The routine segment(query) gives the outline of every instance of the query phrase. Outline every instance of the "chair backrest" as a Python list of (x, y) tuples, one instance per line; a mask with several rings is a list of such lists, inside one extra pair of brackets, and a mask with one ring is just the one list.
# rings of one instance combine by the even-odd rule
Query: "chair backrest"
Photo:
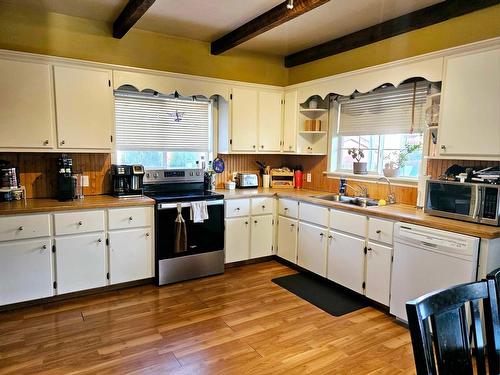
[[(495, 330), (499, 330), (500, 326), (493, 326), (499, 315), (495, 283), (490, 280), (459, 285), (443, 290), (430, 293), (406, 304), (407, 313), (413, 348), (415, 362), (418, 375), (474, 375), (473, 365), (475, 361), (477, 375), (486, 375), (485, 341), (497, 351), (500, 343), (494, 336)], [(488, 367), (494, 371), (496, 358), (490, 358), (491, 349), (488, 349)], [(483, 333), (480, 309), (481, 301), (484, 311), (484, 320), (486, 327), (486, 339)], [(470, 337), (473, 339), (473, 344), (476, 355), (473, 362)], [(490, 374), (499, 374), (490, 370)]]
[[(488, 358), (497, 358), (493, 363), (490, 359), (490, 373), (495, 374), (500, 374), (500, 345), (495, 346), (491, 345), (487, 345)], [(500, 343), (500, 317), (494, 315), (487, 318), (492, 324), (486, 324), (485, 328), (493, 338), (497, 344)], [(496, 290), (496, 296), (490, 297), (493, 301), (496, 297), (496, 301), (499, 311), (500, 309), (500, 267), (487, 275), (487, 281), (495, 284)], [(488, 310), (484, 312), (488, 315)]]

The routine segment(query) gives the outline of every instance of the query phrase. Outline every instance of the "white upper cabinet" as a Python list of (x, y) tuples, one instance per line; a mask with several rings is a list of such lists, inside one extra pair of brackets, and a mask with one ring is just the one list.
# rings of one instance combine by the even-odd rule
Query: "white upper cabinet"
[(67, 66), (54, 66), (54, 76), (56, 111), (58, 147), (65, 149), (110, 149), (114, 115), (113, 94), (111, 86), (111, 71), (99, 69)]
[(49, 149), (54, 146), (53, 131), (54, 120), (53, 115), (53, 95), (51, 81), (50, 66), (46, 64), (15, 61), (9, 60), (0, 60), (0, 86), (4, 94), (0, 103), (0, 148), (44, 148)]
[(449, 57), (445, 59), (445, 74), (441, 102), (441, 115), (439, 131), (440, 156), (484, 157), (495, 158), (500, 157), (500, 48), (490, 50)]
[(258, 93), (256, 89), (240, 88), (234, 87), (232, 93), (232, 108), (231, 112), (232, 140), (232, 151), (256, 151), (258, 142), (257, 133), (257, 126), (258, 118), (257, 114), (258, 106)]
[(266, 151), (279, 152), (281, 148), (282, 109), (283, 97), (281, 92), (273, 92), (261, 91), (259, 94), (259, 125), (258, 127), (259, 151)]
[(285, 92), (284, 101), (284, 110), (283, 133), (283, 152), (295, 152), (296, 150), (297, 133), (298, 111), (298, 99), (297, 90)]

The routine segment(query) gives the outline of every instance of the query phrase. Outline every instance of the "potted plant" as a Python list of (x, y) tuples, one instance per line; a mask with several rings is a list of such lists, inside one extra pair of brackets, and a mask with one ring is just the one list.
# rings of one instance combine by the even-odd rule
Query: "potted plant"
[(421, 148), (421, 143), (417, 144), (405, 144), (404, 149), (391, 152), (384, 157), (384, 162), (385, 160), (383, 171), (384, 176), (389, 177), (399, 177), (400, 169), (406, 166), (410, 155)]
[(364, 158), (364, 154), (362, 149), (356, 148), (352, 148), (348, 149), (348, 154), (352, 157), (353, 161), (353, 173), (356, 174), (367, 174), (367, 162), (361, 162), (361, 158), (362, 160)]

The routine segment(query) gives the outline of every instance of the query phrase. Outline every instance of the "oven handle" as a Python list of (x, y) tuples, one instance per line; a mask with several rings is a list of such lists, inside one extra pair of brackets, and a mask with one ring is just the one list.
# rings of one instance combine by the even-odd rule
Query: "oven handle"
[[(169, 209), (177, 208), (177, 207), (179, 203), (161, 203), (157, 205), (158, 210)], [(224, 200), (220, 199), (222, 200), (211, 200), (207, 201), (207, 206), (219, 205), (223, 205), (224, 204)], [(191, 202), (184, 202), (180, 203), (182, 208), (189, 207), (191, 206)]]

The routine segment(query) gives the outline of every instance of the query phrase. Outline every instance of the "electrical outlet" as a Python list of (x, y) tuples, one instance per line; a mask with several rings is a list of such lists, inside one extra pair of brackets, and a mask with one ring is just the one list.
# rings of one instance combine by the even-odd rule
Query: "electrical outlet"
[(88, 187), (89, 185), (89, 176), (86, 175), (82, 175), (81, 178), (81, 185), (84, 187)]
[(311, 182), (312, 180), (312, 178), (311, 173), (307, 173), (306, 178), (307, 182)]

